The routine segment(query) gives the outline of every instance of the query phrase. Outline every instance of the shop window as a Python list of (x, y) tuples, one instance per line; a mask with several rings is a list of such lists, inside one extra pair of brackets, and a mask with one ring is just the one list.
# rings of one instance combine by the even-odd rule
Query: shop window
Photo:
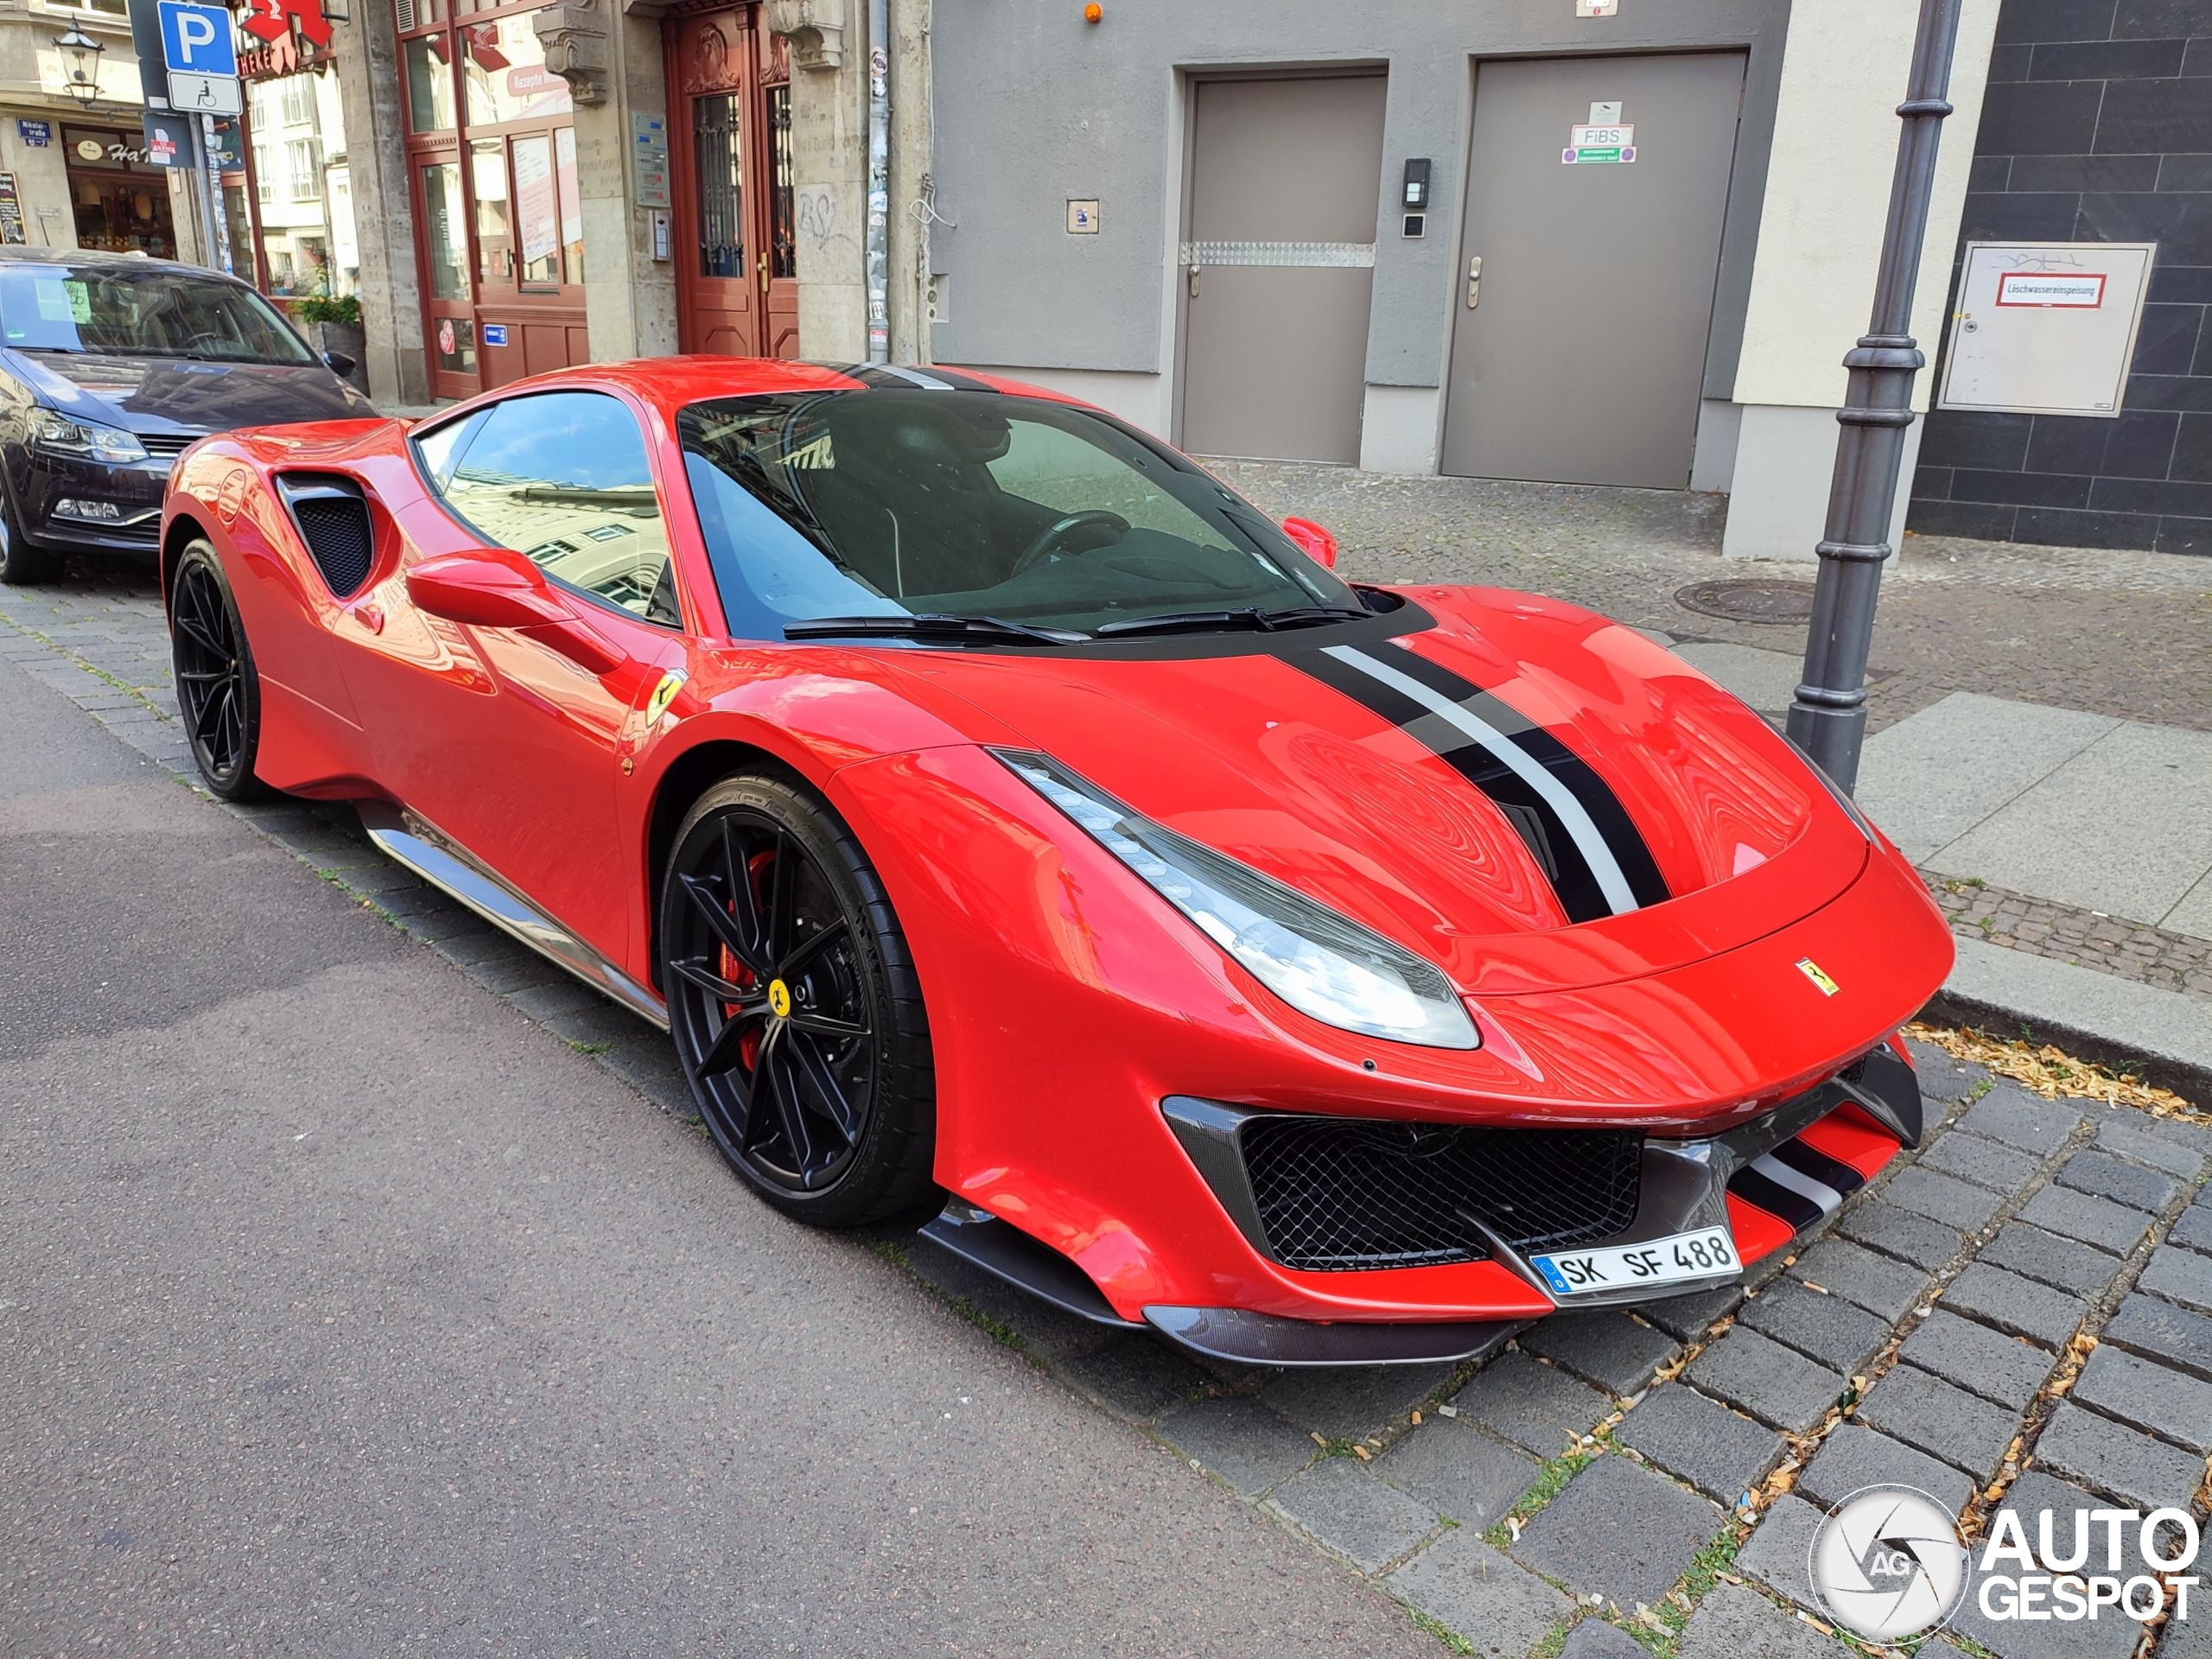
[(485, 285), (512, 283), (515, 277), (513, 227), (504, 140), (477, 140), (471, 144), (471, 181), (475, 201), (479, 279)]
[(446, 37), (442, 35), (413, 38), (404, 42), (410, 130), (418, 132), (449, 130), (455, 125), (455, 101)]
[(467, 301), (471, 292), (466, 268), (466, 245), (461, 220), (462, 203), (460, 165), (456, 162), (441, 162), (422, 168), (426, 255), (431, 296), (434, 299)]
[(563, 241), (550, 134), (516, 137), (512, 143), (516, 230), (519, 245), (520, 280), (525, 285), (557, 285), (562, 280)]
[(574, 106), (567, 81), (544, 67), (542, 46), (531, 26), (531, 13), (520, 13), (463, 27), (460, 31), (464, 44), (467, 122), (474, 127), (570, 114)]

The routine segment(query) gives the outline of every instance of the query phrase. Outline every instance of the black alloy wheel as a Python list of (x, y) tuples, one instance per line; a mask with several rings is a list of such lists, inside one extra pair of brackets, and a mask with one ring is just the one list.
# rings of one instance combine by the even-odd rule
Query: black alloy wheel
[(857, 1226), (931, 1206), (935, 1106), (927, 1029), (918, 979), (887, 896), (851, 832), (811, 796), (777, 779), (747, 776), (725, 781), (696, 804), (678, 833), (662, 893), (661, 975), (677, 1049), (703, 1120), (724, 1158), (762, 1196), (783, 1211), (821, 1226)]
[(259, 683), (245, 634), (214, 549), (204, 540), (189, 543), (180, 560), (170, 597), (170, 626), (176, 696), (197, 766), (209, 790), (224, 799), (245, 800), (266, 792), (253, 772), (259, 734)]

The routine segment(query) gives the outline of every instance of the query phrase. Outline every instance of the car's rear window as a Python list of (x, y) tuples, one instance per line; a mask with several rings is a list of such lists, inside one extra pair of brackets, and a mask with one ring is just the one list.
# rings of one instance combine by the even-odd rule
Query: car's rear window
[(316, 360), (303, 342), (259, 295), (238, 284), (156, 267), (140, 270), (114, 264), (45, 265), (11, 263), (0, 266), (0, 340), (15, 349), (196, 359), (216, 362), (308, 365)]

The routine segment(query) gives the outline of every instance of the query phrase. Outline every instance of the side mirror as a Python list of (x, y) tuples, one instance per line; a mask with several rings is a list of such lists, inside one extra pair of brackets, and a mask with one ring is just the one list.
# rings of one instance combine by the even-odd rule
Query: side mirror
[(1333, 569), (1337, 563), (1338, 549), (1336, 538), (1329, 531), (1313, 521), (1300, 517), (1290, 517), (1282, 521), (1281, 527), (1285, 534), (1309, 556), (1325, 568)]
[(342, 378), (352, 374), (358, 365), (357, 359), (343, 352), (327, 352), (322, 359), (329, 368)]
[(624, 654), (581, 618), (526, 556), (504, 549), (442, 555), (426, 559), (408, 570), (404, 582), (410, 601), (423, 613), (473, 626), (515, 630), (527, 634), (595, 675), (607, 674), (626, 660)]

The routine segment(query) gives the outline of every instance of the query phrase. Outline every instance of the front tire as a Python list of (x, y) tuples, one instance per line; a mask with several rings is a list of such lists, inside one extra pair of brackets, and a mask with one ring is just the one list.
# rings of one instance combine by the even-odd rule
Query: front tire
[(18, 586), (42, 584), (56, 580), (64, 573), (65, 557), (60, 553), (31, 546), (21, 532), (18, 521), (3, 485), (0, 485), (0, 582)]
[(769, 1204), (797, 1219), (823, 1227), (857, 1227), (912, 1212), (931, 1198), (936, 1102), (927, 1024), (918, 980), (889, 898), (852, 832), (814, 795), (777, 779), (744, 774), (719, 784), (695, 804), (679, 828), (663, 885), (659, 965), (675, 1046), (704, 1122), (726, 1161)]
[(189, 542), (180, 558), (169, 600), (175, 692), (198, 770), (209, 790), (220, 798), (234, 801), (254, 799), (269, 792), (255, 774), (261, 711), (257, 671), (216, 550), (203, 538)]

